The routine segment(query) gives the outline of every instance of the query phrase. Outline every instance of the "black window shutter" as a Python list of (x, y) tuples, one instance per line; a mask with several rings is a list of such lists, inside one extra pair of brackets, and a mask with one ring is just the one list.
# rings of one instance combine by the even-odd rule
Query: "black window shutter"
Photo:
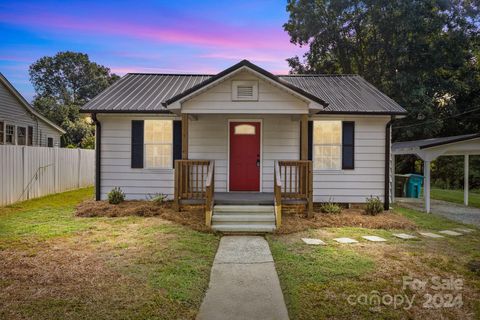
[(181, 160), (182, 158), (182, 122), (178, 120), (179, 121), (175, 120), (174, 122), (173, 120), (173, 160)]
[(308, 156), (308, 160), (312, 160), (313, 158), (313, 121), (308, 121)]
[(342, 169), (354, 169), (354, 143), (355, 137), (354, 130), (355, 132), (354, 126), (355, 128), (354, 122), (344, 121), (342, 124)]
[(131, 147), (131, 168), (143, 168), (144, 158), (144, 120), (132, 120), (132, 124)]

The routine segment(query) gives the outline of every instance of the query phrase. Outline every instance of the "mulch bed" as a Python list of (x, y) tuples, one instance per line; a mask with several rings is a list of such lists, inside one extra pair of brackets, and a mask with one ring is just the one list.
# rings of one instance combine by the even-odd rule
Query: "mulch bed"
[(125, 201), (119, 204), (115, 205), (110, 204), (106, 201), (99, 201), (90, 200), (80, 203), (76, 208), (75, 216), (84, 217), (120, 217), (129, 216), (158, 217), (189, 227), (194, 230), (205, 232), (211, 232), (211, 229), (205, 226), (205, 214), (202, 206), (196, 207), (191, 207), (187, 210), (177, 211), (172, 208), (172, 202), (167, 202), (161, 205), (148, 201)]
[(282, 215), (282, 226), (276, 230), (276, 234), (288, 234), (303, 231), (310, 229), (326, 227), (356, 227), (376, 229), (414, 229), (417, 227), (413, 222), (406, 218), (393, 212), (387, 212), (381, 213), (375, 216), (365, 215), (361, 209), (345, 209), (339, 214), (329, 214), (317, 212), (314, 213), (314, 217), (309, 219), (302, 215)]
[[(168, 202), (161, 205), (148, 201), (125, 201), (117, 205), (110, 204), (106, 201), (98, 201), (88, 200), (79, 204), (76, 209), (76, 216), (83, 217), (118, 217), (129, 216), (158, 217), (189, 227), (194, 230), (205, 232), (212, 232), (211, 229), (205, 226), (205, 215), (203, 206), (193, 207), (189, 207), (179, 212), (172, 208), (172, 203)], [(328, 214), (315, 212), (314, 217), (309, 219), (302, 215), (288, 214), (284, 214), (282, 218), (282, 227), (276, 230), (276, 234), (288, 234), (317, 228), (328, 227), (358, 227), (376, 229), (415, 229), (416, 225), (405, 217), (392, 212), (385, 212), (375, 216), (365, 215), (361, 209), (345, 209), (339, 214)]]

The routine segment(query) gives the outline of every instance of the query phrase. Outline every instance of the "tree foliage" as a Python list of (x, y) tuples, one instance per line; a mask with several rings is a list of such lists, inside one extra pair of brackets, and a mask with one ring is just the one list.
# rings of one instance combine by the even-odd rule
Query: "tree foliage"
[[(479, 0), (288, 0), (289, 19), (284, 26), (294, 44), (309, 47), (304, 57), (293, 57), (288, 60), (292, 73), (358, 73), (408, 110), (408, 116), (394, 123), (393, 139), (399, 141), (480, 132), (480, 42), (479, 31), (480, 21)], [(404, 168), (412, 168), (412, 161), (403, 161)]]
[(62, 145), (79, 146), (90, 146), (94, 130), (92, 125), (82, 119), (79, 113), (79, 107), (94, 97), (118, 79), (117, 75), (111, 73), (108, 68), (91, 61), (87, 54), (66, 51), (58, 53), (53, 57), (46, 56), (41, 58), (31, 65), (29, 69), (30, 79), (36, 92), (33, 103), (34, 107), (51, 120), (64, 128), (67, 132), (62, 138)]

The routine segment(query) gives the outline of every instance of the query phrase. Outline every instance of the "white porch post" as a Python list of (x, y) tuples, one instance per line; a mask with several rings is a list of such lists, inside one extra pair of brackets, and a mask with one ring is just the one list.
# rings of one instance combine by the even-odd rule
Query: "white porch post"
[(464, 205), (467, 206), (468, 206), (469, 200), (469, 156), (468, 154), (464, 156)]
[(430, 214), (430, 161), (424, 161), (424, 174), (425, 178), (424, 183), (424, 195), (425, 207), (425, 211)]

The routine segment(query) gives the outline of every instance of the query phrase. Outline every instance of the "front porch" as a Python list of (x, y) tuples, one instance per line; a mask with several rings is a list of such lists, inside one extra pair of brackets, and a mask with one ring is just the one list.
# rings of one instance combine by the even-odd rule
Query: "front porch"
[[(204, 205), (205, 211), (205, 222), (207, 226), (221, 222), (225, 226), (223, 231), (240, 231), (245, 232), (249, 231), (268, 232), (281, 225), (282, 205), (291, 204), (304, 204), (306, 216), (310, 217), (313, 213), (312, 163), (308, 160), (283, 160), (275, 161), (273, 174), (274, 192), (215, 192), (215, 160), (175, 160), (175, 189), (174, 200), (176, 207), (180, 209), (183, 205)], [(235, 223), (240, 224), (235, 228), (231, 228)]]
[[(236, 223), (238, 227), (235, 231), (248, 231), (247, 225), (255, 225), (257, 231), (273, 230), (281, 225), (282, 205), (293, 203), (305, 205), (306, 216), (313, 216), (313, 181), (312, 162), (308, 160), (308, 114), (298, 115), (249, 115), (247, 121), (244, 115), (203, 115), (181, 114), (181, 150), (182, 160), (175, 160), (174, 169), (174, 203), (179, 209), (185, 205), (203, 204), (205, 209), (205, 224), (221, 231), (233, 230), (230, 226)], [(234, 164), (243, 169), (233, 171)], [(222, 222), (223, 230), (215, 225)], [(234, 140), (238, 144), (234, 149), (233, 145)]]

